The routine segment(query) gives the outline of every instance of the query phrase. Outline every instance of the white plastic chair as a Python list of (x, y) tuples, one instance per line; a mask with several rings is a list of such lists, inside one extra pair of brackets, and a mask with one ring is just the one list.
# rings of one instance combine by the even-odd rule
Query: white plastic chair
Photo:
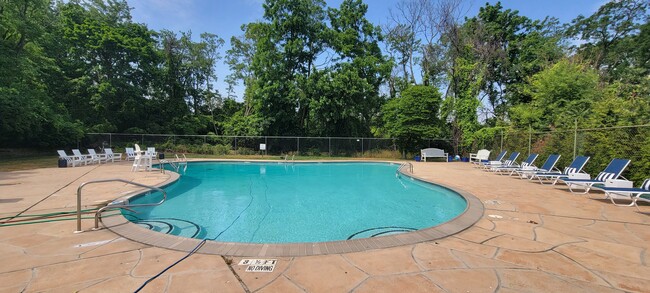
[(110, 160), (113, 162), (114, 162), (116, 158), (119, 161), (123, 160), (122, 159), (122, 153), (114, 153), (111, 148), (105, 148), (104, 150), (106, 157), (107, 161)]
[(77, 149), (72, 149), (72, 151), (75, 157), (76, 157), (80, 160), (85, 162), (83, 163), (86, 165), (89, 163), (93, 163), (96, 161), (98, 162), (98, 160), (94, 160), (93, 159), (90, 155), (86, 154), (81, 154), (81, 152)]
[(484, 160), (488, 160), (490, 153), (490, 151), (486, 149), (482, 149), (475, 153), (470, 153), (470, 159), (469, 157), (470, 162), (476, 161), (477, 162), (481, 162)]
[(136, 155), (134, 149), (135, 148), (128, 147), (126, 149), (125, 147), (126, 159), (128, 161), (130, 161), (135, 159)]
[(72, 167), (76, 167), (77, 165), (83, 163), (85, 166), (86, 162), (87, 161), (83, 160), (82, 160), (75, 156), (70, 156), (66, 154), (64, 150), (57, 150), (59, 157), (66, 160), (68, 166), (72, 165)]
[(155, 147), (148, 147), (146, 152), (146, 156), (147, 155), (153, 158), (157, 158), (157, 153), (155, 149)]
[(96, 161), (101, 164), (102, 161), (107, 162), (108, 160), (106, 154), (97, 154), (94, 149), (87, 149), (88, 152), (91, 159), (91, 160)]

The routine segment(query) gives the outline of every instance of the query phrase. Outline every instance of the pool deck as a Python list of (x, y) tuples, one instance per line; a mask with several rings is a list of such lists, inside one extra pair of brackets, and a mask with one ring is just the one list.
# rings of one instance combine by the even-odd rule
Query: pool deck
[[(617, 207), (602, 199), (603, 193), (592, 192), (592, 197), (570, 194), (567, 189), (497, 175), (473, 169), (468, 163), (418, 162), (414, 164), (414, 176), (463, 190), (476, 196), (484, 205), (484, 214), (474, 226), (446, 238), (392, 247), (354, 252), (295, 257), (274, 257), (266, 253), (263, 258), (278, 259), (274, 271), (270, 273), (245, 272), (246, 266), (237, 265), (243, 258), (259, 258), (196, 253), (172, 268), (146, 286), (141, 292), (453, 292), (648, 292), (650, 284), (647, 249), (650, 245), (650, 206), (643, 204), (639, 213), (635, 208)], [(84, 232), (75, 234), (75, 221), (61, 221), (4, 227), (0, 227), (0, 292), (132, 292), (152, 276), (186, 255), (186, 253), (131, 241), (107, 229), (92, 232), (93, 219), (82, 221)], [(0, 216), (70, 211), (76, 209), (76, 190), (80, 183), (95, 179), (120, 178), (150, 185), (161, 184), (174, 179), (171, 172), (130, 172), (130, 163), (122, 162), (72, 168), (52, 168), (0, 173)], [(113, 199), (140, 190), (134, 186), (118, 183), (86, 186), (82, 202), (88, 205)]]

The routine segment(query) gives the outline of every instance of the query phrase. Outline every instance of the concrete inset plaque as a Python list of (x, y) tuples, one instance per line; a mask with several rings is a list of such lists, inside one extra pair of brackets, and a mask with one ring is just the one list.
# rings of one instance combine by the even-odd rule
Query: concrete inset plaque
[(277, 260), (275, 259), (242, 259), (239, 263), (239, 265), (246, 265), (248, 266), (245, 271), (248, 272), (273, 272), (274, 269), (277, 262)]

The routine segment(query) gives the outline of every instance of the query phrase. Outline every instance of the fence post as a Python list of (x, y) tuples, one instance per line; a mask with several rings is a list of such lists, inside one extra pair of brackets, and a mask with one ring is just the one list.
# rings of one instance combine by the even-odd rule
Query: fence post
[(141, 143), (144, 147), (144, 135), (141, 135)]
[(576, 157), (577, 147), (577, 130), (578, 124), (577, 119), (575, 119), (574, 134), (574, 140), (573, 155), (573, 159), (577, 158)]
[(361, 156), (363, 159), (363, 136), (361, 139)]
[(267, 142), (267, 136), (263, 137), (265, 138), (265, 156), (267, 156), (268, 145)]
[(297, 154), (300, 155), (300, 150), (299, 152), (300, 146), (300, 145), (299, 141), (300, 137), (297, 137)]
[(501, 129), (501, 136), (500, 147), (500, 151), (503, 151), (503, 139), (504, 135), (503, 133), (503, 129)]
[(235, 135), (234, 140), (234, 146), (235, 154), (238, 154), (237, 142), (237, 138)]
[(532, 136), (532, 125), (529, 125), (529, 137), (528, 152), (529, 156), (531, 153)]
[(113, 148), (112, 147), (112, 133), (109, 133), (109, 147)]
[(330, 157), (332, 156), (331, 147), (331, 137), (328, 137), (328, 152)]

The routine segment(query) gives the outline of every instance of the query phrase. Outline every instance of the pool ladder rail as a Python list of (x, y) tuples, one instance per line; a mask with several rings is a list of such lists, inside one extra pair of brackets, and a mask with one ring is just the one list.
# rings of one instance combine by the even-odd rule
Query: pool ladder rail
[(413, 174), (413, 166), (411, 162), (404, 162), (400, 164), (400, 165), (396, 171), (396, 177), (399, 177), (400, 173), (401, 173), (403, 168), (408, 168), (409, 173)]
[(182, 156), (184, 157), (180, 158), (177, 153), (175, 155), (176, 159), (174, 161), (162, 159), (159, 159), (160, 166), (159, 170), (163, 173), (165, 173), (165, 167), (164, 169), (165, 164), (169, 164), (176, 172), (177, 173), (181, 173), (179, 172), (182, 166), (183, 168), (183, 173), (186, 172), (187, 166), (187, 158), (184, 153)]
[[(288, 153), (286, 156), (285, 154), (284, 161), (286, 162), (288, 161), (289, 155)], [(291, 157), (291, 162), (294, 163), (295, 155), (294, 153)]]
[(127, 200), (116, 200), (99, 209), (95, 213), (95, 225), (93, 230), (97, 230), (99, 225), (99, 218), (101, 213), (106, 210), (120, 208), (135, 212), (135, 211), (130, 208), (138, 207), (155, 206), (160, 205), (166, 201), (167, 194), (164, 190), (160, 188), (118, 178), (114, 178), (110, 179), (101, 179), (85, 182), (80, 185), (77, 190), (77, 229), (74, 233), (80, 233), (84, 231), (81, 228), (81, 201), (82, 189), (86, 186), (90, 184), (113, 182), (120, 182), (145, 188), (152, 190), (162, 192), (162, 198), (159, 202), (144, 204), (129, 204)]

